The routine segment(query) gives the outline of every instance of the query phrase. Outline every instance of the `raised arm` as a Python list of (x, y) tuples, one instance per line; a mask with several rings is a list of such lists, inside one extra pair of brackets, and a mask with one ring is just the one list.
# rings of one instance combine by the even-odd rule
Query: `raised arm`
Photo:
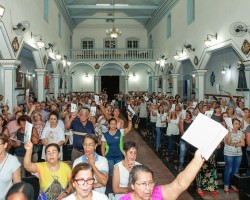
[(24, 168), (31, 173), (35, 173), (37, 172), (37, 168), (35, 164), (31, 162), (31, 161), (33, 146), (32, 142), (29, 142), (25, 144), (24, 147), (26, 150), (26, 152), (24, 158)]
[(77, 116), (77, 113), (73, 113), (72, 112), (71, 117), (68, 121), (65, 122), (65, 129), (69, 130), (67, 129), (69, 129), (72, 122)]
[(128, 127), (124, 129), (124, 135), (125, 135), (129, 132), (131, 131), (132, 127), (132, 120), (130, 116), (128, 114)]
[(186, 190), (192, 182), (199, 171), (204, 162), (204, 161), (202, 158), (199, 150), (197, 150), (194, 157), (190, 163), (187, 166), (184, 171), (181, 172), (172, 183), (166, 185), (162, 185), (162, 190), (163, 196), (165, 200), (176, 200), (180, 194)]

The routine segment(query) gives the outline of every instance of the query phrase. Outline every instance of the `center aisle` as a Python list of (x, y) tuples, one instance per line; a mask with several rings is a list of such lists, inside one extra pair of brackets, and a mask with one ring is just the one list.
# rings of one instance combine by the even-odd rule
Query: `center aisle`
[[(133, 141), (138, 145), (137, 161), (148, 166), (154, 172), (155, 180), (157, 185), (162, 184), (166, 184), (174, 180), (174, 176), (168, 169), (164, 164), (156, 155), (152, 150), (137, 132), (133, 129), (131, 129), (133, 130), (124, 137), (124, 141)], [(192, 198), (188, 192), (184, 192), (178, 199), (179, 200), (192, 200), (195, 198)]]

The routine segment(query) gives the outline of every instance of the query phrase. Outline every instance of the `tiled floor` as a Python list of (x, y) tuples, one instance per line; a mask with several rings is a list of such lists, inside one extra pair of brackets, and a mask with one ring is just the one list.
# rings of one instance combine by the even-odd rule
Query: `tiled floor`
[[(174, 176), (166, 166), (167, 165), (168, 165), (173, 169), (171, 169), (174, 173), (173, 168), (170, 164), (164, 161), (164, 163), (158, 157), (155, 153), (146, 143), (138, 133), (134, 130), (133, 130), (126, 136), (124, 140), (126, 141), (131, 140), (137, 143), (138, 147), (139, 147), (137, 161), (144, 164), (148, 166), (154, 171), (157, 184), (165, 184), (170, 182), (175, 178)], [(205, 199), (210, 200), (208, 199), (224, 200), (222, 199), (233, 200), (238, 200), (238, 194), (237, 194), (232, 191), (231, 191), (230, 195), (225, 195), (222, 189), (219, 190), (219, 194), (218, 195), (214, 195), (209, 192), (204, 192), (205, 196), (202, 198), (197, 195), (194, 190), (192, 186), (190, 186), (189, 190), (183, 193), (178, 199), (178, 200), (182, 200), (201, 199), (199, 200)], [(177, 173), (175, 170), (175, 174)]]

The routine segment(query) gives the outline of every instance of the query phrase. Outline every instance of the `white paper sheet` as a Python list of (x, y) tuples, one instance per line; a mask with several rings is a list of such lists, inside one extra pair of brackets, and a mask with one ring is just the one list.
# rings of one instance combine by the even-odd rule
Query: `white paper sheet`
[(149, 99), (147, 96), (144, 96), (145, 101), (147, 102)]
[(221, 124), (211, 119), (200, 113), (199, 113), (195, 120), (193, 122), (181, 138), (197, 148), (201, 150), (201, 154), (207, 161), (211, 155), (218, 145), (223, 139), (228, 132), (228, 130), (224, 128)]
[(71, 113), (73, 113), (77, 112), (77, 105), (73, 103), (71, 103)]
[(213, 114), (213, 111), (212, 111), (208, 110), (210, 111), (205, 111), (205, 116), (209, 117), (210, 119)]
[(96, 116), (96, 107), (92, 106), (90, 108), (90, 115), (92, 116)]
[(175, 111), (175, 106), (177, 105), (173, 104), (172, 103), (171, 111)]
[(25, 128), (24, 139), (24, 143), (26, 143), (30, 141), (31, 141), (32, 130), (33, 124), (32, 124), (27, 121), (26, 122)]
[(116, 100), (112, 100), (111, 103), (112, 107), (113, 105), (114, 107)]
[(242, 118), (244, 115), (244, 111), (242, 110), (238, 107), (236, 107), (236, 113), (237, 117)]
[(192, 105), (193, 108), (195, 109), (198, 103), (199, 102), (193, 102)]
[(26, 92), (26, 96), (29, 96), (29, 93), (30, 89), (27, 89)]
[(99, 96), (98, 95), (94, 95), (94, 99), (97, 105), (98, 105), (99, 100)]
[(182, 115), (181, 113), (183, 119), (186, 119), (186, 110), (183, 109), (182, 111)]
[(133, 117), (135, 114), (135, 112), (129, 104), (128, 106), (128, 110), (127, 108), (128, 112), (128, 113), (131, 118), (133, 118)]
[(232, 129), (233, 127), (232, 123), (232, 119), (228, 117), (229, 118), (224, 118), (225, 122), (227, 126), (227, 127)]

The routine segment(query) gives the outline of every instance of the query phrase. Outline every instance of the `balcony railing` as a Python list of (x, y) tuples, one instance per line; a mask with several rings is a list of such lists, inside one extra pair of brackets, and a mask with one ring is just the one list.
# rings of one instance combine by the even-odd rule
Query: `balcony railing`
[(70, 60), (78, 61), (85, 60), (89, 61), (94, 60), (145, 60), (152, 61), (153, 59), (153, 54), (154, 50), (152, 49), (111, 49), (105, 48), (107, 49), (71, 49), (70, 52), (69, 56)]

